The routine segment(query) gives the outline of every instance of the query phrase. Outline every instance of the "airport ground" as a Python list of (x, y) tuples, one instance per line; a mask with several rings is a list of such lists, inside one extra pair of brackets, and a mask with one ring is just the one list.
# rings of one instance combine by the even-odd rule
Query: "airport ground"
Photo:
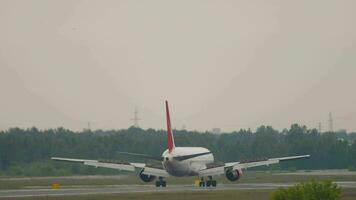
[[(343, 185), (342, 199), (347, 200), (356, 199), (356, 172), (350, 172), (346, 170), (326, 170), (321, 171), (276, 172), (261, 172), (247, 171), (239, 182), (229, 182), (222, 176), (217, 178), (220, 184), (216, 189), (200, 189), (193, 186), (194, 178), (167, 178), (168, 185), (167, 189), (155, 188), (152, 183), (144, 184), (137, 177), (132, 175), (104, 176), (88, 176), (66, 177), (35, 177), (31, 178), (25, 177), (9, 178), (0, 178), (0, 199), (38, 199), (69, 200), (74, 199), (85, 200), (108, 199), (176, 199), (238, 199), (268, 199), (271, 192), (280, 187), (286, 187), (302, 181), (331, 179)], [(61, 189), (51, 189), (52, 183), (60, 183)]]
[[(20, 197), (5, 197), (0, 199), (19, 200), (97, 200), (101, 199), (112, 200), (178, 200), (206, 200), (221, 199), (228, 200), (232, 199), (251, 200), (265, 200), (269, 199), (270, 195), (275, 190), (271, 189), (264, 189), (260, 190), (250, 189), (244, 190), (215, 190), (199, 191), (201, 190), (193, 191), (171, 192), (148, 192), (126, 193), (102, 194), (73, 195), (57, 196), (42, 196)], [(356, 200), (356, 189), (342, 189), (342, 200)]]
[[(50, 188), (53, 183), (59, 183), (62, 188), (85, 186), (94, 186), (127, 185), (154, 185), (154, 183), (145, 183), (140, 180), (139, 177), (132, 174), (121, 174), (123, 175), (105, 176), (98, 175), (92, 176), (75, 176), (53, 177), (0, 177), (0, 189), (17, 189), (40, 188)], [(340, 170), (317, 170), (315, 171), (300, 171), (292, 172), (284, 171), (286, 172), (272, 171), (245, 171), (241, 179), (236, 182), (230, 182), (223, 176), (216, 177), (219, 184), (251, 183), (292, 183), (313, 180), (318, 180), (331, 179), (334, 181), (356, 181), (356, 171)], [(188, 185), (194, 183), (194, 177), (185, 177), (181, 178), (167, 178), (167, 184), (170, 185), (183, 184)]]

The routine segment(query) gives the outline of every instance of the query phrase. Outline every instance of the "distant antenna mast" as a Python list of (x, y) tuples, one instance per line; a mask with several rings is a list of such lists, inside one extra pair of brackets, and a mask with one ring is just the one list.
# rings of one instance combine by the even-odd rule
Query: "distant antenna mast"
[(333, 125), (333, 121), (332, 114), (333, 113), (329, 112), (329, 121), (328, 119), (329, 125), (329, 130), (330, 132), (334, 132)]
[(139, 126), (138, 121), (140, 120), (138, 116), (138, 112), (136, 107), (135, 106), (134, 117), (133, 119), (132, 119), (134, 123), (133, 126), (138, 128)]

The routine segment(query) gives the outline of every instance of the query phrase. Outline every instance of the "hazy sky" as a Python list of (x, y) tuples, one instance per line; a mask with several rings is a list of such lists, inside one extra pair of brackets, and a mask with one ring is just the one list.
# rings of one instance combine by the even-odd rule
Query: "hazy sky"
[(208, 130), (217, 126), (225, 131), (237, 130), (241, 128), (254, 128), (263, 124), (280, 129), (289, 127), (294, 122), (317, 128), (320, 121), (327, 131), (328, 112), (333, 112), (335, 129), (356, 130), (356, 0), (300, 0), (296, 1), (282, 0), (208, 1), (182, 0), (178, 1), (164, 0), (139, 1), (99, 0), (95, 1), (29, 0), (0, 0), (0, 130), (15, 126), (24, 127), (54, 128), (61, 126), (79, 131), (87, 126), (87, 121), (91, 121), (92, 128), (113, 129), (130, 127), (134, 109), (138, 108), (141, 128), (165, 128), (164, 100), (169, 99), (173, 126), (177, 128), (185, 127), (189, 130)]

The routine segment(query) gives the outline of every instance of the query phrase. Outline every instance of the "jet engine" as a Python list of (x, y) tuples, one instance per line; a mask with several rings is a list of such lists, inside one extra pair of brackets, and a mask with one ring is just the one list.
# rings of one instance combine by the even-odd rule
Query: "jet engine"
[(143, 173), (143, 170), (142, 170), (139, 175), (140, 179), (145, 182), (152, 182), (156, 177), (151, 175), (147, 175)]
[(230, 169), (226, 171), (226, 178), (231, 181), (237, 181), (242, 175), (243, 174), (241, 169), (237, 169), (235, 170)]

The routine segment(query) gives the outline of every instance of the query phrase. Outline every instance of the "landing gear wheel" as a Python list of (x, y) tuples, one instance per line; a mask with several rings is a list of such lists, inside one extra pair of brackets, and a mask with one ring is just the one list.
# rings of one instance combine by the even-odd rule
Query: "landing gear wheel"
[(199, 183), (199, 187), (205, 187), (205, 182), (204, 181), (200, 181)]
[(216, 187), (217, 183), (215, 179), (214, 181), (212, 176), (207, 177), (209, 178), (206, 182), (206, 187)]
[(162, 181), (161, 184), (162, 187), (166, 187), (166, 181)]
[(204, 177), (202, 177), (200, 178), (199, 187), (205, 187), (206, 183), (205, 185)]
[(159, 177), (159, 181), (158, 179), (155, 183), (156, 187), (158, 187), (163, 186), (161, 187), (166, 187), (166, 181), (164, 181), (162, 177)]
[(217, 181), (216, 180), (212, 180), (212, 187), (216, 187), (217, 185)]
[(206, 187), (210, 187), (212, 184), (212, 180), (207, 180), (206, 183)]

